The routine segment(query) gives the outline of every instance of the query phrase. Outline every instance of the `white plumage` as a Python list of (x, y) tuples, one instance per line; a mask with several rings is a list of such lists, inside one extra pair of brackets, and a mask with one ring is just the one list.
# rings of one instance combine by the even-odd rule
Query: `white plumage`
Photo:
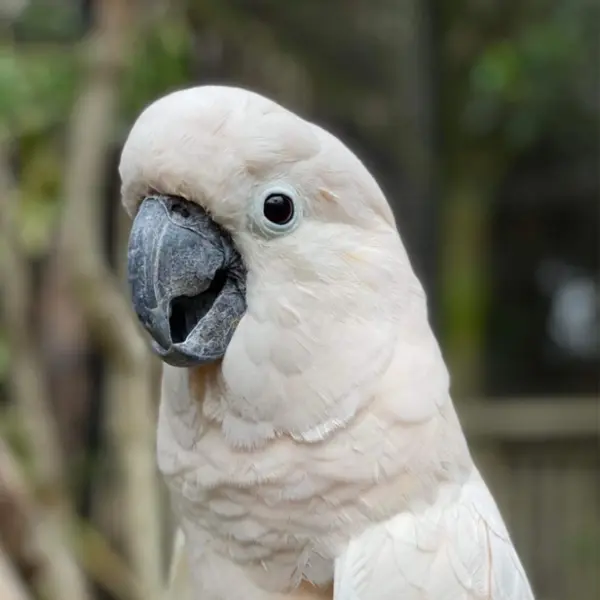
[[(450, 398), (448, 374), (428, 322), (424, 292), (411, 267), (385, 197), (362, 163), (335, 137), (263, 97), (241, 89), (206, 86), (173, 93), (152, 104), (137, 120), (124, 148), (120, 167), (125, 208), (133, 215), (142, 198), (150, 192), (178, 195), (202, 205), (231, 235), (247, 267), (247, 308), (221, 362), (188, 370), (165, 365), (158, 431), (158, 460), (183, 531), (191, 575), (191, 598), (202, 600), (269, 600), (329, 598), (344, 600), (533, 600), (533, 595), (496, 505), (474, 466)], [(289, 188), (300, 206), (301, 221), (288, 235), (270, 236), (253, 226), (257, 199), (273, 184)]]

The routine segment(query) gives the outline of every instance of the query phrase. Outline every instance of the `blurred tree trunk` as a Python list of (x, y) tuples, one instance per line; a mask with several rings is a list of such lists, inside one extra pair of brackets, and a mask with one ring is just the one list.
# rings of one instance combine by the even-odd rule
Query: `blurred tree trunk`
[(439, 101), (441, 137), (440, 220), (441, 243), (439, 247), (442, 341), (451, 376), (453, 394), (458, 404), (481, 397), (484, 390), (485, 364), (485, 340), (488, 306), (489, 219), (495, 187), (501, 176), (506, 159), (503, 144), (491, 136), (478, 136), (469, 132), (464, 120), (470, 96), (471, 72), (490, 38), (485, 35), (485, 25), (502, 23), (502, 5), (493, 3), (485, 7), (475, 7), (465, 2), (437, 6), (441, 35), (438, 56), (440, 67)]
[(0, 597), (3, 600), (31, 600), (27, 590), (19, 578), (2, 547), (0, 543)]
[(85, 77), (72, 115), (65, 175), (65, 201), (62, 234), (62, 257), (94, 337), (103, 349), (111, 372), (108, 414), (108, 438), (117, 458), (125, 508), (122, 522), (124, 542), (136, 576), (141, 583), (144, 599), (158, 598), (162, 591), (162, 572), (160, 522), (160, 507), (154, 453), (155, 421), (149, 353), (118, 280), (112, 275), (107, 262), (102, 238), (104, 217), (104, 183), (117, 116), (120, 82), (127, 63), (132, 30), (136, 24), (135, 5), (115, 0), (97, 0), (93, 31), (85, 47)]
[[(485, 402), (486, 347), (485, 343), (489, 313), (491, 212), (498, 183), (506, 172), (508, 157), (506, 146), (494, 131), (482, 136), (470, 131), (465, 120), (471, 96), (472, 72), (485, 49), (494, 37), (507, 35), (507, 16), (512, 11), (509, 5), (496, 2), (478, 6), (464, 0), (450, 4), (438, 4), (438, 17), (443, 35), (440, 39), (439, 58), (441, 72), (439, 94), (441, 140), (440, 249), (440, 305), (442, 334), (441, 339), (451, 378), (451, 391), (459, 416), (468, 411), (473, 402)], [(471, 439), (471, 453), (485, 478), (494, 473), (497, 484), (504, 476), (502, 448), (491, 438)]]
[(463, 177), (451, 177), (445, 180), (444, 200), (442, 210), (444, 222), (441, 244), (440, 265), (444, 330), (444, 348), (451, 376), (453, 394), (459, 402), (470, 401), (481, 395), (484, 385), (484, 340), (487, 305), (487, 291), (489, 287), (487, 262), (489, 258), (489, 250), (487, 242), (489, 238), (489, 206), (491, 202), (492, 181), (475, 177), (471, 174)]
[(398, 22), (398, 28), (404, 35), (391, 36), (390, 42), (397, 60), (397, 77), (393, 87), (395, 93), (391, 101), (399, 116), (396, 127), (398, 163), (404, 166), (410, 192), (407, 198), (389, 198), (395, 211), (399, 227), (403, 235), (415, 269), (428, 295), (430, 318), (435, 314), (434, 308), (437, 303), (437, 290), (435, 273), (437, 264), (437, 187), (438, 181), (437, 148), (437, 104), (435, 96), (436, 51), (434, 33), (434, 17), (431, 2), (420, 0), (404, 1), (395, 16), (390, 17)]
[[(39, 523), (41, 507), (29, 489), (23, 470), (7, 444), (0, 437), (0, 546), (4, 549), (7, 559), (15, 568), (15, 575), (22, 583), (36, 592), (38, 597), (50, 600), (54, 598), (52, 589), (47, 586), (49, 575), (55, 568), (52, 562), (56, 560), (56, 540), (48, 537)], [(116, 600), (134, 600), (142, 596), (138, 583), (124, 564), (121, 556), (117, 555), (97, 531), (73, 518), (69, 524), (68, 534), (73, 534), (74, 547), (87, 574)]]
[(81, 499), (90, 475), (90, 449), (88, 445), (88, 433), (95, 391), (92, 386), (90, 365), (93, 352), (86, 323), (81, 309), (71, 289), (68, 275), (64, 270), (60, 254), (54, 247), (45, 263), (39, 288), (39, 300), (36, 304), (40, 326), (39, 334), (41, 357), (47, 376), (50, 400), (54, 409), (63, 452), (66, 458), (70, 482), (77, 499)]
[(12, 455), (7, 444), (0, 437), (0, 544), (4, 549), (6, 556), (14, 565), (24, 583), (34, 589), (40, 589), (40, 576), (48, 566), (44, 563), (48, 561), (48, 556), (44, 554), (38, 542), (35, 529), (34, 510), (34, 503), (21, 472)]
[(48, 388), (37, 343), (32, 334), (31, 320), (33, 295), (31, 284), (31, 272), (16, 231), (14, 216), (18, 200), (9, 166), (7, 138), (0, 139), (0, 184), (4, 192), (5, 201), (0, 212), (0, 226), (2, 245), (1, 260), (2, 303), (4, 319), (11, 354), (10, 385), (26, 433), (29, 455), (32, 463), (35, 489), (41, 505), (37, 533), (42, 551), (54, 559), (45, 563), (42, 585), (52, 599), (71, 598), (75, 600), (86, 600), (89, 596), (86, 581), (74, 556), (71, 544), (72, 508), (65, 480), (63, 458), (54, 416), (50, 411)]

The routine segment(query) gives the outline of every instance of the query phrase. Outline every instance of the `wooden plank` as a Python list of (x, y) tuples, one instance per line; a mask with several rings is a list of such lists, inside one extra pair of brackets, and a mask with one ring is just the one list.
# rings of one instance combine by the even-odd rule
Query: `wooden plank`
[[(535, 473), (537, 482), (536, 499), (536, 527), (537, 531), (536, 558), (536, 570), (538, 574), (539, 590), (543, 597), (556, 600), (568, 598), (564, 593), (568, 576), (567, 570), (556, 568), (563, 563), (560, 559), (560, 552), (565, 547), (561, 538), (561, 526), (564, 518), (560, 510), (565, 469), (561, 466), (554, 465), (552, 461), (545, 460), (536, 466)], [(584, 598), (579, 596), (580, 600)]]
[(535, 482), (530, 463), (527, 456), (523, 456), (519, 463), (512, 466), (510, 484), (511, 497), (510, 502), (510, 520), (507, 524), (513, 543), (527, 573), (537, 598), (540, 598), (537, 579), (537, 564), (536, 557), (534, 508), (535, 498)]
[(567, 502), (561, 519), (565, 521), (565, 536), (563, 546), (562, 564), (568, 579), (567, 598), (575, 598), (583, 600), (597, 600), (598, 585), (600, 581), (599, 577), (600, 557), (598, 553), (600, 530), (598, 526), (600, 515), (597, 474), (593, 469), (572, 467), (566, 473), (563, 489)]
[(491, 469), (487, 480), (497, 486), (501, 480), (507, 488), (498, 498), (505, 498), (502, 513), (538, 598), (542, 600), (596, 600), (600, 574), (600, 528), (600, 482), (598, 478), (598, 459), (594, 450), (594, 440), (576, 438), (572, 440), (559, 439), (531, 444), (519, 441), (504, 444), (501, 454), (504, 460), (501, 467), (504, 472), (499, 479), (496, 466)]
[[(600, 491), (597, 423), (600, 406), (596, 399), (580, 403), (581, 398), (576, 401), (562, 401), (564, 405), (548, 417), (549, 402), (541, 400), (531, 409), (531, 400), (520, 401), (515, 409), (511, 405), (507, 412), (517, 412), (508, 419), (490, 428), (487, 423), (481, 426), (482, 436), (474, 446), (490, 444), (497, 440), (498, 463), (492, 463), (488, 472), (484, 473), (501, 503), (501, 508), (513, 540), (539, 600), (596, 600), (600, 582)], [(484, 403), (478, 417), (500, 420), (497, 412), (513, 402), (500, 402), (486, 413), (489, 404)], [(513, 419), (523, 416), (542, 419), (531, 436), (531, 424), (517, 424), (517, 436), (510, 428), (515, 427)], [(590, 420), (590, 427), (584, 427), (564, 411), (579, 411)], [(463, 411), (474, 411), (474, 407), (463, 407)]]
[(488, 399), (480, 402), (457, 403), (457, 409), (462, 424), (468, 437), (496, 437), (500, 441), (520, 440), (533, 441), (577, 437), (600, 437), (600, 400), (593, 398), (567, 398), (545, 399), (530, 398)]

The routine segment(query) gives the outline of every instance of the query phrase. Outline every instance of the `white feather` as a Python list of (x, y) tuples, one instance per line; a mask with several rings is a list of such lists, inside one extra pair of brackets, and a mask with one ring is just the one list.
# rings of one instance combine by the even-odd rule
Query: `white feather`
[(442, 491), (436, 502), (418, 511), (406, 511), (387, 521), (374, 525), (352, 540), (343, 554), (337, 559), (335, 567), (335, 600), (473, 600), (533, 600), (533, 594), (521, 564), (494, 501), (478, 473), (474, 471), (471, 479), (460, 487), (452, 486)]

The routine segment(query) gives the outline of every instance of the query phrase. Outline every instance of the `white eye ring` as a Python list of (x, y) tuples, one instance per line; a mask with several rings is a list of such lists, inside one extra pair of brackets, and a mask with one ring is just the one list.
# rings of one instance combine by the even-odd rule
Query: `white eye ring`
[(275, 185), (261, 191), (252, 205), (251, 216), (253, 224), (263, 236), (272, 237), (288, 234), (299, 225), (302, 215), (302, 205), (298, 198), (297, 192), (289, 185)]

